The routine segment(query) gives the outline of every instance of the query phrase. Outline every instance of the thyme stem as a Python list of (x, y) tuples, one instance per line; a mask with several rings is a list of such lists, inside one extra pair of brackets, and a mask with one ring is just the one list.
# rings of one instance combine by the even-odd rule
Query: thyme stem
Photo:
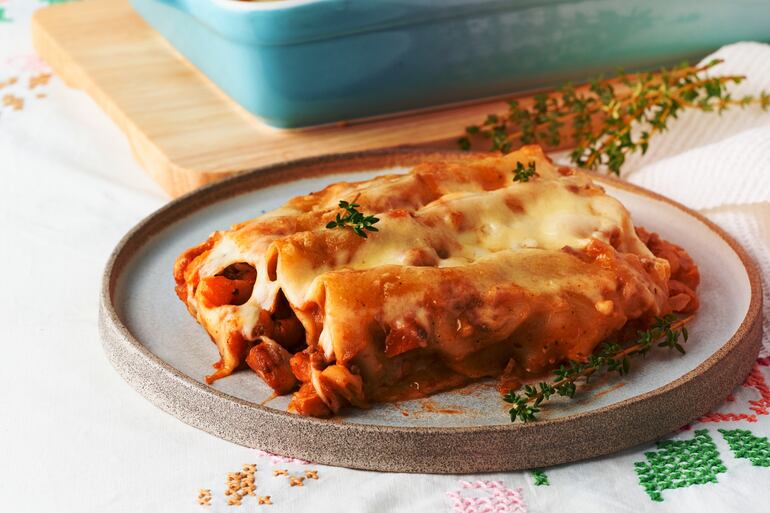
[(518, 393), (511, 390), (502, 398), (513, 406), (509, 411), (512, 423), (516, 421), (529, 422), (535, 420), (540, 410), (540, 404), (555, 395), (573, 398), (576, 392), (576, 381), (582, 378), (587, 382), (596, 373), (602, 370), (617, 372), (621, 375), (627, 374), (630, 369), (629, 357), (644, 355), (656, 345), (686, 353), (679, 342), (680, 336), (686, 343), (688, 335), (685, 325), (692, 320), (693, 315), (677, 320), (671, 314), (661, 318), (656, 318), (655, 324), (648, 330), (638, 332), (636, 342), (624, 348), (614, 344), (603, 344), (599, 351), (581, 362), (570, 361), (553, 372), (557, 379), (551, 382), (540, 382), (535, 386), (528, 384), (523, 386), (523, 393)]
[(523, 108), (516, 99), (510, 102), (508, 111), (503, 114), (490, 114), (482, 124), (466, 126), (466, 135), (457, 140), (462, 149), (470, 149), (474, 140), (485, 138), (491, 140), (491, 149), (506, 153), (511, 151), (516, 143), (525, 144), (539, 143), (550, 146), (560, 146), (566, 137), (562, 132), (564, 127), (571, 127), (573, 148), (570, 157), (574, 164), (590, 169), (603, 168), (612, 173), (618, 174), (628, 155), (638, 151), (645, 154), (652, 136), (665, 130), (670, 120), (676, 118), (681, 110), (687, 109), (708, 112), (721, 112), (735, 105), (742, 108), (755, 104), (764, 109), (770, 108), (770, 93), (764, 91), (758, 96), (731, 97), (728, 86), (742, 82), (746, 77), (739, 75), (710, 76), (707, 72), (723, 61), (717, 59), (699, 66), (686, 66), (661, 70), (660, 74), (644, 73), (620, 76), (610, 79), (593, 81), (586, 88), (576, 89), (568, 83), (553, 94), (539, 94), (534, 96), (532, 105)]

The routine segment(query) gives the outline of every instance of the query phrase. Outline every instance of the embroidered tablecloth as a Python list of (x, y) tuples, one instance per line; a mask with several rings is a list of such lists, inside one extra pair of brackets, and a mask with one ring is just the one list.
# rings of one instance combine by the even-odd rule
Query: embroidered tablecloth
[[(37, 8), (56, 0), (0, 0), (0, 263), (0, 339), (4, 366), (0, 376), (0, 512), (209, 512), (234, 511), (479, 512), (770, 512), (770, 363), (767, 334), (764, 349), (747, 379), (720, 408), (658, 442), (592, 461), (524, 472), (457, 476), (389, 474), (326, 467), (243, 448), (198, 431), (155, 408), (124, 383), (103, 357), (97, 331), (97, 299), (102, 268), (112, 247), (133, 224), (168, 200), (138, 167), (121, 132), (84, 93), (66, 87), (35, 54), (29, 39), (29, 16)], [(716, 115), (689, 112), (653, 142), (646, 157), (632, 157), (624, 172), (629, 180), (676, 199), (700, 211), (734, 235), (760, 264), (765, 281), (770, 275), (770, 114), (749, 108)], [(727, 60), (716, 71), (749, 75), (738, 92), (770, 90), (770, 46), (741, 42), (716, 52)], [(765, 333), (770, 333), (767, 314), (770, 301), (765, 295)]]

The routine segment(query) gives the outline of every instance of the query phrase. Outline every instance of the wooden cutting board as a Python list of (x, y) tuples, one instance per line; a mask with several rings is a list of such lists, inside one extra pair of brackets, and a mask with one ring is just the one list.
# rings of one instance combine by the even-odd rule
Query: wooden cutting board
[(479, 122), (488, 113), (505, 111), (505, 103), (501, 99), (380, 119), (300, 130), (280, 130), (268, 126), (236, 104), (179, 54), (130, 7), (128, 0), (87, 0), (55, 5), (37, 11), (32, 20), (33, 41), (38, 52), (65, 82), (88, 93), (127, 135), (136, 158), (152, 177), (174, 198), (210, 182), (241, 172), (276, 163), (324, 154), (407, 146), (425, 146), (456, 150), (456, 140), (467, 125)]

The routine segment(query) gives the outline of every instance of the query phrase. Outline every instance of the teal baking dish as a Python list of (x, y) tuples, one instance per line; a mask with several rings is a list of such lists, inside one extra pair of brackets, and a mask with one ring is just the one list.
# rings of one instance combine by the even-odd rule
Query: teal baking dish
[(567, 80), (579, 80), (621, 67), (631, 70), (700, 57), (724, 44), (741, 40), (770, 41), (770, 0), (624, 0), (283, 0), (251, 2), (232, 0), (131, 0), (133, 7), (178, 50), (239, 104), (272, 126), (288, 128), (309, 126), (437, 106), (551, 86)]

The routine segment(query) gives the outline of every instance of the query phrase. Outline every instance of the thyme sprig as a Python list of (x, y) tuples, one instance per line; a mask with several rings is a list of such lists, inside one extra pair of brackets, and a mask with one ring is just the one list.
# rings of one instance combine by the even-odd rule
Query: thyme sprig
[(518, 182), (528, 182), (530, 178), (536, 175), (536, 165), (534, 161), (529, 163), (526, 167), (520, 162), (517, 161), (516, 166), (514, 170), (514, 174), (513, 181)]
[(724, 61), (716, 59), (703, 65), (693, 66), (684, 65), (670, 69), (662, 69), (659, 74), (645, 73), (634, 75), (620, 74), (612, 79), (591, 81), (587, 88), (577, 89), (569, 83), (552, 94), (535, 94), (532, 106), (524, 107), (516, 100), (508, 102), (508, 111), (502, 114), (491, 114), (480, 124), (466, 127), (466, 134), (457, 141), (462, 149), (469, 150), (474, 139), (483, 138), (491, 140), (491, 150), (509, 153), (516, 143), (527, 144), (539, 143), (554, 147), (566, 142), (565, 128), (571, 131), (573, 149), (570, 154), (571, 161), (577, 166), (589, 169), (603, 168), (612, 173), (618, 174), (628, 155), (637, 152), (646, 153), (653, 135), (665, 131), (669, 122), (686, 109), (720, 113), (731, 107), (745, 107), (755, 104), (766, 110), (770, 105), (770, 93), (764, 91), (758, 96), (733, 97), (729, 90), (731, 84), (738, 84), (746, 78), (741, 75), (709, 75), (707, 72)]
[(368, 238), (366, 231), (373, 232), (379, 231), (374, 225), (380, 220), (372, 214), (367, 216), (358, 210), (359, 204), (352, 202), (352, 203), (342, 200), (337, 205), (347, 213), (343, 216), (341, 213), (337, 213), (334, 221), (329, 222), (326, 226), (327, 229), (342, 228), (350, 226), (357, 235), (363, 238)]
[(652, 327), (647, 330), (637, 332), (637, 340), (629, 346), (623, 347), (614, 343), (604, 343), (598, 350), (583, 361), (570, 360), (554, 371), (555, 380), (548, 382), (540, 382), (535, 385), (525, 384), (520, 393), (512, 390), (503, 396), (504, 401), (513, 405), (509, 411), (512, 423), (518, 421), (527, 422), (535, 420), (540, 410), (540, 405), (555, 395), (572, 398), (576, 395), (578, 379), (586, 383), (596, 374), (603, 372), (616, 372), (622, 376), (630, 372), (630, 357), (646, 355), (654, 346), (669, 348), (684, 354), (685, 350), (679, 342), (680, 337), (684, 343), (689, 338), (685, 325), (692, 317), (676, 320), (675, 316), (670, 314), (663, 317), (657, 317)]

